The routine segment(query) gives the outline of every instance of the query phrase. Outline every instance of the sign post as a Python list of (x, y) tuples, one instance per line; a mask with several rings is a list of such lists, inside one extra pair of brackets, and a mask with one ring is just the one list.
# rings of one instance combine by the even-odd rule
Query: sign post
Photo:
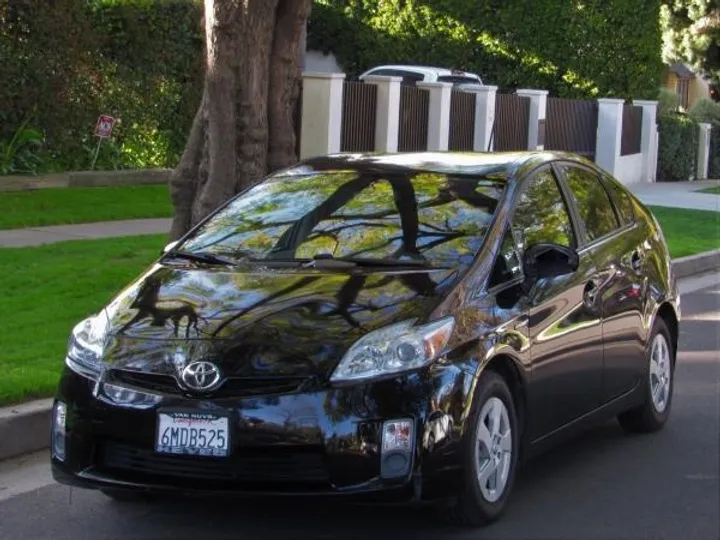
[(100, 115), (95, 127), (94, 134), (98, 139), (98, 143), (95, 152), (91, 167), (93, 171), (98, 157), (101, 144), (104, 138), (108, 138), (111, 136), (114, 124), (116, 123), (116, 119), (108, 115)]

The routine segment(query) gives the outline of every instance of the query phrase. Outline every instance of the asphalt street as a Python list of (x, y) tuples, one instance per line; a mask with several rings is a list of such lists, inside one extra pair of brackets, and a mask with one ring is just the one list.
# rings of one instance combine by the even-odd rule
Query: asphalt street
[(186, 500), (147, 504), (124, 504), (112, 502), (99, 493), (66, 488), (52, 483), (48, 474), (46, 453), (0, 465), (0, 540), (97, 540), (126, 538), (139, 540), (230, 539), (344, 539), (364, 538), (463, 539), (614, 539), (718, 540), (720, 532), (720, 278), (683, 281), (681, 352), (678, 361), (673, 411), (664, 431), (653, 435), (625, 436), (615, 422), (608, 422), (532, 461), (522, 472), (504, 520), (482, 530), (470, 531), (440, 525), (427, 510), (391, 507), (375, 508), (302, 501)]

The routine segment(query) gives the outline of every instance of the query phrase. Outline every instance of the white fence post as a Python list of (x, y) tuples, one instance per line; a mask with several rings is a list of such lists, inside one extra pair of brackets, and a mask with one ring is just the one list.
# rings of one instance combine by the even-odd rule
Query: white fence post
[(303, 76), (303, 86), (300, 152), (300, 159), (303, 159), (340, 152), (343, 102), (344, 73), (323, 73), (305, 72)]
[(708, 178), (709, 162), (710, 154), (711, 130), (712, 126), (707, 123), (699, 123), (699, 145), (698, 152), (697, 175), (698, 180)]
[(547, 105), (547, 97), (549, 92), (545, 90), (529, 89), (519, 89), (515, 92), (518, 96), (530, 98), (530, 107), (528, 125), (528, 150), (540, 150), (544, 149), (545, 130), (545, 125)]
[(653, 100), (633, 100), (633, 105), (638, 106), (642, 108), (641, 151), (643, 156), (642, 175), (643, 182), (654, 182), (656, 174), (656, 149), (655, 149), (657, 125), (657, 106), (658, 102)]
[(478, 152), (484, 152), (493, 150), (490, 146), (493, 126), (495, 119), (496, 97), (498, 86), (471, 85), (461, 86), (461, 90), (475, 94), (475, 104), (476, 102), (474, 125), (473, 151)]
[(377, 88), (377, 99), (375, 141), (375, 150), (379, 152), (387, 152), (392, 153), (397, 152), (399, 136), (399, 119), (401, 84), (402, 77), (380, 76), (370, 75), (363, 80), (367, 84), (374, 84)]
[(611, 175), (616, 175), (618, 162), (620, 157), (622, 134), (622, 124), (624, 100), (612, 98), (602, 98), (597, 100), (599, 105), (598, 114), (597, 139), (596, 154), (595, 160), (596, 164), (604, 169)]
[(449, 131), (452, 84), (440, 82), (419, 82), (416, 87), (429, 90), (429, 96), (428, 141), (428, 151), (447, 151), (449, 146)]

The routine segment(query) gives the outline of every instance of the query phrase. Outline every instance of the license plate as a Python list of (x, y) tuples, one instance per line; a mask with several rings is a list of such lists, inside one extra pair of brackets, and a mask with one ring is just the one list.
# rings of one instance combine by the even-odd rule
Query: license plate
[(222, 457), (227, 456), (229, 451), (229, 422), (227, 416), (212, 413), (200, 412), (174, 412), (163, 411), (158, 413), (158, 427), (155, 448), (157, 453), (163, 453), (181, 455), (192, 455)]

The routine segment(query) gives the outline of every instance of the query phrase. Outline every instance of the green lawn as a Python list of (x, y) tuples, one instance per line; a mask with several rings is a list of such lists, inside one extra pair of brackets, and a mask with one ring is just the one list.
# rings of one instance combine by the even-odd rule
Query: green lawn
[(675, 258), (691, 255), (720, 248), (720, 212), (671, 208), (653, 206), (649, 207), (659, 221), (670, 250), (671, 256)]
[(74, 324), (102, 307), (120, 290), (156, 259), (166, 240), (166, 235), (152, 235), (118, 239), (73, 241), (38, 247), (0, 249), (0, 290), (3, 300), (0, 304), (0, 327), (2, 336), (0, 354), (0, 403), (16, 402), (25, 399), (52, 395), (63, 362), (68, 336)]
[(708, 193), (713, 194), (720, 195), (720, 184), (719, 186), (715, 186), (706, 188), (698, 191), (700, 193)]
[(127, 219), (172, 217), (172, 208), (167, 185), (140, 185), (136, 186), (74, 188), (56, 188), (14, 192), (4, 192), (0, 194), (0, 229), (8, 229), (49, 225), (84, 223)]

